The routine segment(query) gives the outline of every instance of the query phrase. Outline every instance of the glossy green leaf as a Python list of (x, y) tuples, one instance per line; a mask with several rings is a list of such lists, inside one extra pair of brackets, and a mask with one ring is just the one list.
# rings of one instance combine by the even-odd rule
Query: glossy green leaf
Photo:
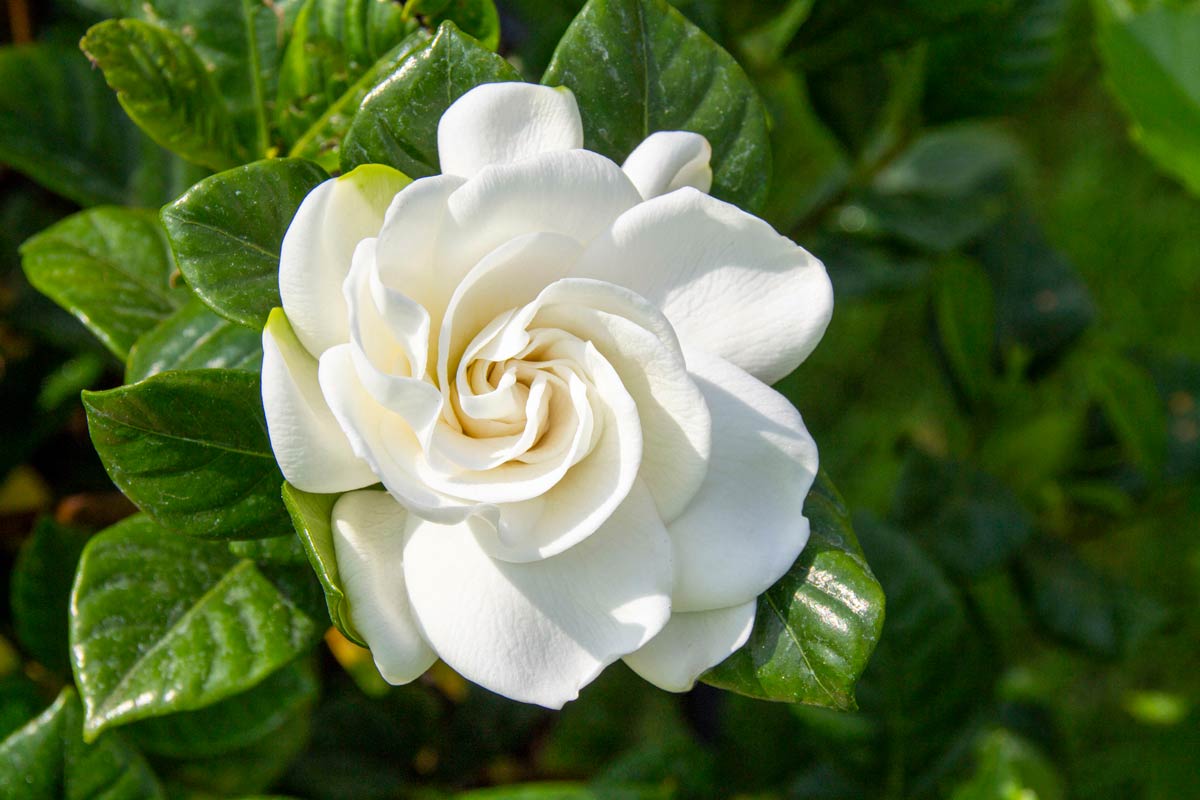
[(92, 27), (81, 42), (81, 47), (95, 65), (102, 69), (106, 81), (129, 116), (157, 143), (188, 160), (219, 171), (246, 161), (247, 153), (238, 142), (232, 120), (205, 66), (190, 45), (174, 32), (134, 19), (108, 20)]
[(164, 371), (222, 368), (260, 372), (262, 358), (261, 333), (231, 322), (217, 315), (198, 299), (194, 299), (140, 337), (130, 350), (126, 368), (125, 379), (127, 383), (134, 383)]
[(281, 60), (276, 107), (277, 121), (284, 141), (295, 142), (376, 63), (415, 31), (417, 23), (408, 16), (400, 3), (380, 3), (375, 0), (351, 0), (345, 3), (334, 0), (306, 0), (293, 26), (291, 37)]
[[(1133, 138), (1159, 166), (1179, 179), (1195, 193), (1200, 193), (1200, 9), (1159, 5), (1142, 13), (1130, 15), (1102, 13), (1097, 35), (1100, 54), (1105, 63), (1108, 86), (1131, 119)], [(1098, 8), (1108, 3), (1097, 2)]]
[(329, 176), (317, 165), (301, 159), (278, 159), (261, 161), (214, 175), (197, 184), (172, 204), (165, 206), (160, 214), (180, 269), (197, 296), (221, 316), (251, 328), (261, 330), (271, 309), (280, 305), (278, 290), (278, 265), (282, 239), (304, 196)]
[(332, 509), (340, 495), (334, 494), (316, 494), (301, 491), (285, 481), (282, 490), (283, 499), (312, 568), (320, 582), (324, 592), (330, 620), (349, 640), (366, 648), (365, 640), (355, 629), (349, 617), (348, 600), (342, 586), (334, 547), (332, 531)]
[(341, 149), (341, 168), (344, 173), (364, 163), (389, 164), (414, 179), (440, 172), (437, 150), (437, 125), (444, 111), (460, 96), (479, 84), (520, 80), (519, 74), (506, 61), (463, 34), (451, 23), (443, 23), (432, 40), (402, 63), (400, 67), (367, 95), (351, 125)]
[(648, 135), (659, 130), (688, 130), (704, 135), (712, 145), (713, 195), (754, 212), (766, 201), (771, 172), (771, 152), (764, 109), (751, 83), (734, 59), (664, 0), (590, 0), (564, 35), (544, 76), (543, 84), (567, 86), (575, 93), (582, 115), (586, 147), (621, 162)]
[(261, 403), (259, 376), (236, 370), (195, 370), (159, 374), (136, 384), (100, 392), (86, 392), (83, 397), (93, 443), (113, 482), (140, 508), (169, 530), (205, 538), (244, 539), (285, 535), (289, 530), (287, 515), (276, 489), (283, 480), (271, 450)]
[(68, 634), (69, 599), (77, 562), (89, 536), (86, 532), (59, 523), (50, 518), (40, 520), (32, 535), (22, 547), (11, 574), (11, 602), (14, 627), (21, 642), (31, 655), (47, 667), (64, 674), (69, 671)]
[(152, 212), (108, 207), (89, 210), (73, 215), (29, 239), (21, 248), (23, 268), (31, 284), (82, 321), (116, 356), (123, 360), (136, 340), (188, 300), (186, 290), (174, 288), (172, 280), (175, 267), (162, 227)]
[(99, 797), (108, 800), (160, 800), (164, 795), (159, 783), (140, 755), (115, 734), (108, 734), (87, 745), (81, 736), (83, 713), (75, 691), (67, 687), (47, 710), (0, 743), (0, 800), (92, 800)]
[(290, 151), (289, 156), (312, 160), (328, 171), (333, 172), (340, 169), (340, 146), (351, 125), (357, 111), (368, 94), (399, 67), (407, 58), (425, 45), (429, 40), (429, 34), (421, 28), (396, 46), (382, 57), (339, 97), (328, 105), (305, 132), (297, 138)]
[(119, 523), (94, 537), (84, 552), (72, 597), (71, 645), (76, 679), (87, 710), (84, 732), (90, 738), (109, 727), (157, 716), (203, 708), (252, 688), (313, 645), (324, 628), (299, 610), (251, 561), (236, 559), (223, 544), (184, 538), (161, 528), (143, 514)]
[(0, 163), (8, 164), (47, 188), (84, 206), (110, 204), (155, 205), (175, 196), (199, 177), (196, 172), (146, 138), (128, 118), (100, 75), (76, 48), (40, 44), (18, 47), (0, 47)]
[(855, 708), (854, 686), (866, 667), (880, 635), (884, 618), (884, 594), (860, 550), (842, 498), (825, 475), (821, 474), (805, 503), (805, 512), (811, 523), (810, 539), (794, 566), (760, 598), (755, 626), (746, 645), (701, 678), (707, 683), (754, 697), (847, 709)]
[(987, 275), (976, 263), (963, 259), (951, 259), (944, 264), (938, 273), (933, 296), (933, 313), (942, 352), (958, 385), (970, 401), (979, 401), (992, 383), (995, 334), (995, 317), (993, 291)]
[(262, 564), (296, 566), (308, 567), (309, 563), (307, 551), (299, 537), (287, 535), (265, 539), (249, 540), (238, 540), (229, 542), (230, 551), (238, 557), (252, 560)]
[(176, 759), (208, 758), (252, 746), (310, 707), (317, 697), (317, 680), (311, 665), (304, 659), (299, 659), (274, 672), (254, 687), (203, 708), (140, 720), (124, 728), (122, 732), (146, 753)]

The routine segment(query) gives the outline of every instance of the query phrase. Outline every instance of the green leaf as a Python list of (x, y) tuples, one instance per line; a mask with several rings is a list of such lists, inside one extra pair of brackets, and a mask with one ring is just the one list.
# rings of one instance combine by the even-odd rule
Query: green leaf
[(237, 141), (236, 132), (223, 100), (200, 58), (184, 39), (170, 31), (132, 18), (106, 21), (91, 27), (81, 42), (81, 48), (103, 72), (105, 79), (130, 117), (157, 143), (188, 160), (216, 170), (232, 167), (245, 161), (247, 153)]
[(805, 512), (811, 523), (810, 539), (794, 566), (760, 598), (754, 628), (746, 645), (701, 678), (707, 683), (758, 698), (810, 704), (839, 709), (855, 709), (854, 687), (878, 641), (884, 618), (884, 594), (866, 562), (854, 534), (844, 502), (827, 477), (821, 474), (805, 503)]
[(247, 539), (285, 535), (289, 531), (287, 517), (277, 489), (282, 479), (271, 450), (262, 408), (259, 376), (246, 372), (216, 369), (163, 373), (134, 384), (100, 392), (86, 392), (83, 397), (93, 443), (113, 482), (140, 508), (166, 528), (200, 538)]
[(1130, 462), (1151, 474), (1159, 474), (1165, 463), (1168, 431), (1167, 410), (1150, 373), (1132, 361), (1111, 353), (1096, 353), (1086, 361), (1087, 378), (1091, 394), (1098, 403)]
[(47, 710), (0, 743), (0, 800), (91, 800), (96, 797), (111, 800), (160, 800), (164, 795), (155, 777), (139, 754), (115, 734), (106, 735), (87, 745), (81, 737), (82, 709), (74, 690), (67, 687)]
[(425, 19), (427, 25), (437, 26), (446, 21), (452, 21), (460, 31), (477, 40), (490, 51), (496, 51), (500, 42), (500, 19), (493, 0), (405, 0), (404, 9), (406, 14), (419, 16)]
[(1062, 800), (1065, 796), (1062, 780), (1051, 763), (1038, 749), (1023, 739), (1001, 728), (984, 735), (976, 746), (976, 770), (969, 780), (959, 785), (950, 796), (950, 800), (1051, 800)]
[(45, 44), (17, 47), (0, 47), (0, 162), (10, 165), (47, 188), (84, 206), (108, 203), (154, 205), (176, 195), (199, 177), (194, 171), (147, 139), (128, 118), (100, 75), (76, 49)]
[(590, 0), (564, 35), (542, 80), (547, 85), (565, 85), (575, 93), (582, 115), (586, 147), (620, 162), (648, 135), (659, 130), (688, 130), (704, 135), (712, 145), (713, 195), (755, 212), (765, 203), (771, 171), (771, 152), (764, 109), (744, 71), (729, 54), (663, 0)]
[(317, 165), (301, 159), (278, 159), (261, 161), (214, 175), (195, 185), (186, 194), (162, 209), (161, 216), (179, 267), (197, 296), (221, 316), (248, 327), (261, 330), (271, 309), (280, 305), (278, 286), (278, 266), (282, 240), (302, 200), (329, 175)]
[(72, 596), (71, 644), (76, 679), (86, 707), (85, 736), (93, 738), (106, 728), (147, 718), (203, 708), (252, 688), (312, 646), (324, 628), (296, 608), (251, 561), (236, 559), (223, 544), (183, 538), (161, 528), (144, 515), (136, 515), (98, 534), (85, 549)]
[(253, 560), (262, 565), (308, 566), (309, 562), (306, 549), (298, 536), (282, 536), (266, 539), (229, 541), (230, 552), (239, 557)]
[(125, 376), (126, 383), (135, 383), (153, 375), (166, 371), (223, 368), (259, 373), (261, 366), (261, 333), (231, 322), (215, 314), (201, 301), (194, 299), (141, 336), (130, 350)]
[(1200, 193), (1200, 11), (1193, 7), (1175, 7), (1160, 5), (1141, 13), (1127, 16), (1101, 12), (1097, 38), (1110, 89), (1131, 120), (1133, 138), (1160, 167), (1180, 180), (1194, 193)]
[(32, 285), (78, 318), (122, 361), (135, 341), (186, 301), (187, 291), (173, 288), (172, 279), (175, 267), (162, 227), (152, 212), (117, 208), (97, 208), (73, 215), (29, 239), (21, 248), (24, 272)]
[(64, 673), (69, 672), (68, 631), (69, 601), (76, 565), (89, 536), (86, 532), (58, 523), (50, 518), (43, 518), (36, 526), (32, 535), (22, 547), (12, 571), (11, 603), (14, 627), (21, 642), (31, 655), (48, 668)]
[(600, 788), (590, 788), (584, 784), (572, 783), (542, 783), (538, 784), (513, 785), (471, 791), (453, 795), (453, 800), (667, 800), (672, 794), (661, 788), (621, 787), (607, 784)]
[(146, 753), (177, 759), (208, 758), (251, 746), (310, 708), (317, 696), (317, 680), (311, 665), (304, 659), (299, 659), (274, 672), (254, 687), (203, 708), (140, 720), (127, 726), (122, 732)]
[(285, 141), (295, 142), (377, 62), (413, 33), (417, 25), (398, 3), (380, 3), (375, 0), (306, 0), (293, 26), (292, 35), (281, 60), (276, 108), (278, 126)]
[(355, 629), (349, 615), (348, 600), (341, 583), (332, 534), (332, 509), (340, 495), (334, 494), (316, 494), (301, 491), (285, 481), (282, 488), (282, 497), (313, 570), (316, 574), (324, 592), (330, 620), (351, 641), (363, 647), (367, 646), (364, 639)]
[(942, 266), (937, 276), (933, 296), (933, 313), (941, 348), (956, 381), (971, 402), (980, 401), (993, 381), (995, 322), (993, 291), (987, 275), (975, 262), (963, 259), (951, 259)]
[(405, 60), (429, 41), (429, 34), (422, 29), (415, 32), (383, 56), (338, 98), (330, 104), (302, 135), (298, 137), (288, 155), (313, 160), (328, 171), (332, 172), (340, 169), (340, 147), (358, 109), (368, 94), (397, 69)]
[(347, 133), (341, 152), (341, 170), (345, 173), (364, 163), (389, 164), (414, 179), (440, 172), (437, 150), (437, 126), (444, 111), (459, 97), (479, 84), (521, 80), (517, 71), (502, 58), (490, 52), (448, 22), (441, 25), (436, 36), (421, 49), (406, 59), (392, 75), (381, 82), (364, 100)]

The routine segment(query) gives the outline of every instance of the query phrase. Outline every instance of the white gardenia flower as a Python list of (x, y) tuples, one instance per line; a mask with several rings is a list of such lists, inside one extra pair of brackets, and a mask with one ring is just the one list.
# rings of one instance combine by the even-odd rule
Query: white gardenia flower
[(817, 449), (793, 405), (767, 385), (792, 371), (817, 344), (830, 318), (833, 293), (823, 265), (763, 221), (707, 194), (712, 178), (709, 143), (692, 132), (653, 133), (620, 165), (584, 148), (580, 115), (571, 92), (515, 82), (478, 86), (455, 102), (439, 121), (438, 148), (443, 174), (412, 181), (388, 167), (368, 165), (318, 186), (302, 203), (283, 241), (280, 270), (281, 303), (264, 329), (263, 400), (273, 449), (287, 480), (302, 491), (344, 494), (333, 508), (334, 547), (351, 620), (388, 682), (411, 682), (439, 658), (469, 680), (514, 699), (559, 708), (617, 658), (661, 688), (680, 692), (747, 641), (758, 596), (789, 569), (809, 538), (802, 505), (817, 470)]

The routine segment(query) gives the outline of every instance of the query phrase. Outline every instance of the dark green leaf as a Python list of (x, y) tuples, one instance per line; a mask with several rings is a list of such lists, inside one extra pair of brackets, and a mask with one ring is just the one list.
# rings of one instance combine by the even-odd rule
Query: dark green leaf
[(712, 145), (713, 195), (755, 212), (766, 202), (771, 170), (771, 153), (764, 109), (742, 68), (723, 49), (663, 0), (591, 0), (571, 25), (561, 41), (542, 81), (548, 85), (565, 85), (576, 94), (583, 121), (586, 147), (621, 162), (648, 135), (659, 130), (688, 130), (704, 135)]
[(970, 401), (980, 401), (993, 381), (993, 351), (995, 339), (995, 315), (992, 288), (987, 274), (974, 262), (963, 259), (951, 259), (944, 264), (938, 273), (933, 296), (933, 312), (941, 349), (959, 386)]
[(406, 0), (404, 8), (407, 14), (423, 17), (428, 25), (437, 26), (446, 21), (453, 22), (460, 31), (477, 40), (487, 49), (494, 51), (498, 48), (500, 40), (500, 20), (493, 0)]
[(139, 507), (168, 529), (199, 537), (229, 539), (261, 538), (284, 535), (289, 531), (287, 516), (277, 489), (282, 479), (271, 450), (262, 409), (258, 375), (234, 370), (197, 370), (159, 374), (134, 385), (83, 394), (93, 443), (112, 480)]
[(271, 309), (280, 305), (278, 290), (278, 266), (282, 239), (303, 198), (328, 176), (318, 165), (301, 159), (276, 159), (257, 162), (209, 177), (162, 210), (161, 216), (179, 267), (197, 296), (223, 317), (260, 331)]
[(254, 745), (311, 706), (316, 697), (317, 683), (312, 667), (303, 658), (276, 671), (254, 687), (204, 708), (145, 719), (129, 725), (123, 732), (146, 753), (177, 759), (208, 758)]
[(47, 710), (0, 743), (0, 800), (92, 800), (99, 797), (108, 800), (158, 800), (164, 797), (161, 787), (139, 754), (114, 734), (108, 734), (87, 745), (81, 737), (83, 712), (74, 690), (67, 687)]
[(981, 738), (977, 746), (977, 766), (971, 778), (957, 787), (949, 800), (996, 800), (1000, 798), (1035, 798), (1039, 800), (1061, 800), (1065, 797), (1062, 780), (1049, 760), (1032, 745), (1016, 735), (1001, 729), (992, 732)]
[(364, 163), (389, 164), (414, 179), (440, 172), (437, 152), (437, 126), (444, 111), (464, 93), (482, 83), (520, 80), (519, 73), (502, 58), (460, 33), (452, 23), (443, 23), (432, 40), (402, 63), (399, 69), (376, 86), (364, 100), (347, 133), (341, 152), (341, 168), (344, 173)]
[(229, 546), (231, 552), (238, 557), (253, 560), (264, 565), (308, 566), (309, 562), (306, 549), (298, 536), (280, 536), (266, 539), (230, 541)]
[(755, 626), (746, 645), (703, 677), (704, 682), (754, 697), (847, 709), (855, 708), (854, 685), (866, 667), (880, 635), (884, 617), (884, 595), (860, 550), (842, 499), (828, 479), (822, 473), (806, 501), (805, 512), (811, 523), (810, 540), (792, 569), (760, 598)]
[(20, 641), (33, 657), (49, 668), (64, 673), (69, 672), (68, 631), (69, 600), (77, 562), (89, 537), (87, 533), (44, 518), (39, 522), (32, 535), (23, 546), (12, 571), (12, 603), (13, 623)]
[(139, 514), (95, 536), (84, 552), (72, 598), (71, 642), (76, 679), (87, 709), (85, 733), (90, 739), (106, 728), (156, 716), (199, 709), (250, 689), (313, 645), (323, 628), (296, 608), (250, 561), (236, 559), (223, 544), (187, 539), (157, 526), (148, 518)]
[(1200, 10), (1193, 7), (1174, 7), (1161, 5), (1131, 16), (1102, 13), (1098, 33), (1099, 50), (1104, 62), (1110, 88), (1131, 119), (1134, 139), (1160, 167), (1174, 175), (1196, 193), (1200, 193)]
[(247, 160), (247, 152), (238, 144), (232, 120), (206, 68), (190, 45), (175, 33), (134, 19), (107, 20), (91, 28), (81, 42), (81, 48), (104, 73), (105, 79), (130, 117), (157, 143), (188, 160), (216, 170), (232, 167)]
[(231, 322), (215, 314), (202, 302), (194, 298), (189, 303), (140, 337), (130, 350), (125, 376), (126, 383), (134, 383), (164, 371), (222, 368), (259, 372), (261, 367), (261, 333)]
[(188, 292), (171, 287), (175, 267), (162, 227), (152, 212), (114, 208), (99, 208), (77, 213), (28, 240), (21, 248), (24, 271), (31, 284), (78, 318), (122, 361), (135, 341), (186, 301)]
[(282, 491), (283, 499), (313, 570), (316, 574), (324, 591), (330, 620), (351, 641), (366, 648), (366, 642), (355, 629), (349, 617), (348, 600), (341, 585), (332, 532), (332, 509), (340, 495), (334, 494), (317, 494), (302, 492), (284, 481)]
[(152, 206), (174, 196), (198, 177), (193, 170), (147, 139), (125, 114), (100, 75), (75, 48), (44, 45), (0, 48), (0, 162), (7, 163), (47, 188), (83, 205), (136, 203)]
[(1114, 354), (1098, 353), (1087, 360), (1086, 367), (1090, 390), (1131, 463), (1151, 474), (1158, 474), (1162, 469), (1166, 454), (1168, 427), (1165, 405), (1149, 372), (1133, 362)]
[(655, 788), (620, 787), (606, 784), (603, 788), (590, 788), (583, 784), (561, 783), (545, 783), (507, 786), (472, 791), (454, 795), (452, 800), (665, 800), (672, 795), (663, 789)]

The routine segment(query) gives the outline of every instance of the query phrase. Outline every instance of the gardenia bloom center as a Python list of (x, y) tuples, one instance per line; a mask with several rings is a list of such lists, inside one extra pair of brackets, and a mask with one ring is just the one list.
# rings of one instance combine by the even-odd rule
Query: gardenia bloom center
[(368, 645), (383, 676), (395, 684), (415, 679), (438, 658), (477, 684), (516, 699), (558, 708), (618, 657), (659, 687), (680, 691), (743, 644), (753, 625), (756, 598), (790, 567), (808, 539), (802, 505), (817, 470), (816, 448), (793, 406), (767, 385), (793, 370), (817, 343), (829, 319), (833, 296), (822, 264), (764, 222), (707, 194), (712, 180), (710, 144), (696, 133), (663, 132), (650, 135), (621, 166), (583, 147), (582, 123), (573, 96), (565, 90), (508, 82), (479, 86), (446, 110), (437, 133), (442, 174), (411, 181), (390, 168), (370, 164), (318, 186), (303, 202), (284, 239), (279, 272), (282, 303), (264, 329), (263, 399), (273, 448), (287, 481), (306, 492), (341, 493), (331, 517), (338, 576), (347, 598), (348, 632)]

